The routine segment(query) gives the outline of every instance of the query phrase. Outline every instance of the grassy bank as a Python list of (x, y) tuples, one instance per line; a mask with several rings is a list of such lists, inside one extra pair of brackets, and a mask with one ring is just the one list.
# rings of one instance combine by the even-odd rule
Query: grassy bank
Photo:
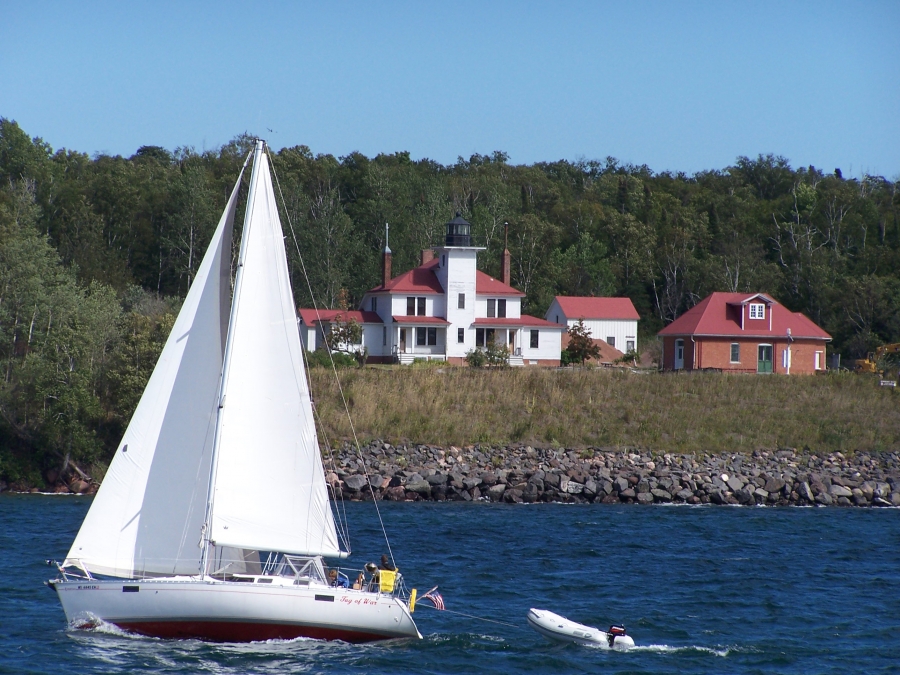
[[(489, 371), (464, 368), (398, 368), (341, 371), (341, 379), (360, 440), (379, 438), (393, 442), (407, 441), (436, 444), (502, 443), (521, 442), (540, 445), (589, 446), (643, 446), (659, 452), (741, 451), (788, 446), (815, 451), (896, 450), (900, 447), (900, 393), (878, 387), (873, 379), (844, 373), (817, 377), (739, 376), (716, 374), (636, 374), (620, 371), (519, 369)], [(311, 375), (316, 405), (327, 435), (333, 439), (349, 438), (350, 430), (331, 371), (314, 368)]]

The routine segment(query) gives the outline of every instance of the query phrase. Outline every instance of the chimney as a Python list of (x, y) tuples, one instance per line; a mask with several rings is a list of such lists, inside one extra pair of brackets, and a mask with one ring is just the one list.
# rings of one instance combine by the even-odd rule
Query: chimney
[(504, 248), (501, 261), (501, 281), (508, 286), (511, 285), (511, 255), (508, 249), (508, 222), (504, 222), (505, 233)]
[(382, 264), (382, 286), (386, 286), (390, 281), (392, 277), (392, 253), (388, 245), (389, 231), (389, 224), (386, 223), (385, 228), (385, 246), (383, 251)]
[(421, 265), (424, 265), (433, 260), (435, 256), (432, 249), (428, 248), (421, 251)]

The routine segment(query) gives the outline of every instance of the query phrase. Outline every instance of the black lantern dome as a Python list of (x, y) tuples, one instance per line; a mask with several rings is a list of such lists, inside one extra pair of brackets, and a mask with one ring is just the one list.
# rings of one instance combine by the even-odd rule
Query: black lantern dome
[(456, 217), (446, 224), (446, 229), (445, 246), (450, 247), (467, 247), (471, 246), (471, 236), (470, 232), (471, 228), (471, 224), (461, 217), (461, 213), (457, 211)]

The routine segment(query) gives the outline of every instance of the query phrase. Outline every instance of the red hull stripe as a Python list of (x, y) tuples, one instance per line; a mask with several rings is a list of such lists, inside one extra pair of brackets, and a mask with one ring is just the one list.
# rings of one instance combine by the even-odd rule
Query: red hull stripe
[(197, 639), (221, 642), (243, 642), (262, 641), (274, 639), (294, 639), (300, 637), (327, 640), (340, 640), (351, 643), (359, 643), (403, 637), (321, 626), (288, 624), (227, 621), (185, 620), (183, 621), (142, 621), (138, 622), (118, 621), (113, 622), (122, 629), (150, 637), (184, 639)]

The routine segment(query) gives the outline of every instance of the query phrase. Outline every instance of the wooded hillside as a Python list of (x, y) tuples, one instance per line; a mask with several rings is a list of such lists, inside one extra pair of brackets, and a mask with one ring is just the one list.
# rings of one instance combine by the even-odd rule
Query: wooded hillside
[[(478, 258), (483, 271), (498, 276), (505, 222), (509, 223), (513, 284), (526, 293), (524, 311), (541, 316), (555, 295), (628, 295), (640, 312), (645, 340), (712, 291), (762, 291), (810, 317), (834, 336), (833, 348), (847, 358), (860, 356), (878, 344), (900, 341), (900, 196), (895, 183), (880, 177), (844, 179), (838, 169), (792, 168), (784, 157), (738, 158), (732, 166), (691, 175), (656, 173), (646, 166), (622, 165), (614, 159), (513, 165), (503, 152), (473, 156), (448, 167), (429, 160), (414, 161), (404, 152), (370, 158), (357, 153), (337, 159), (300, 146), (275, 152), (273, 162), (286, 203), (284, 222), (297, 303), (312, 304), (287, 224), (292, 222), (318, 305), (333, 308), (344, 288), (352, 303), (378, 282), (385, 223), (390, 222), (395, 275), (416, 265), (421, 249), (440, 242), (445, 222), (458, 210), (472, 223), (476, 240), (489, 249)], [(142, 146), (129, 159), (52, 149), (39, 138), (30, 138), (15, 122), (0, 118), (0, 455), (0, 476), (12, 478), (70, 457), (86, 464), (106, 458), (114, 447), (138, 399), (252, 141), (245, 135), (212, 152)]]

